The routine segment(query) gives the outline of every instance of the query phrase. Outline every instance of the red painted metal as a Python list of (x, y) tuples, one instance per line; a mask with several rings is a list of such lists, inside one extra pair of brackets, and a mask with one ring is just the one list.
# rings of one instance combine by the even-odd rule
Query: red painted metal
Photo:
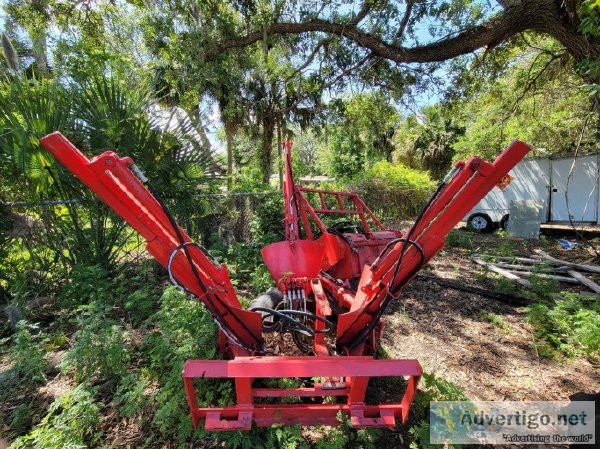
[[(352, 279), (360, 276), (364, 266), (373, 262), (389, 242), (400, 237), (402, 232), (387, 229), (373, 213), (355, 193), (311, 188), (295, 185), (292, 177), (291, 142), (287, 141), (284, 145), (285, 166), (284, 201), (287, 242), (292, 245), (300, 239), (299, 218), (302, 222), (302, 227), (306, 236), (306, 241), (314, 241), (314, 231), (318, 230), (322, 235), (317, 239), (323, 247), (324, 257), (321, 262), (321, 268), (337, 279)], [(357, 220), (364, 230), (364, 234), (354, 233), (345, 233), (341, 236), (335, 235), (327, 229), (321, 218), (322, 215), (348, 216)], [(320, 206), (314, 207), (308, 196), (312, 195)], [(279, 249), (287, 252), (282, 244)], [(373, 231), (371, 227), (377, 227), (379, 231)]]
[[(398, 299), (401, 290), (415, 273), (443, 247), (445, 236), (487, 192), (497, 184), (529, 151), (529, 146), (517, 141), (512, 144), (491, 164), (477, 158), (457, 163), (454, 171), (437, 197), (425, 212), (411, 238), (424, 252), (423, 260), (413, 244), (403, 250), (402, 232), (386, 229), (356, 194), (303, 187), (294, 185), (291, 167), (291, 142), (284, 142), (286, 172), (284, 186), (285, 227), (287, 240), (266, 246), (261, 253), (274, 280), (284, 294), (300, 292), (312, 301), (312, 311), (318, 317), (338, 319), (334, 348), (330, 348), (323, 334), (316, 333), (313, 342), (315, 356), (249, 356), (262, 353), (262, 319), (260, 314), (243, 309), (234, 291), (225, 266), (215, 263), (196, 246), (188, 247), (202, 285), (196, 279), (188, 262), (181, 252), (172, 254), (180, 243), (171, 222), (160, 204), (137, 177), (133, 160), (108, 152), (89, 160), (58, 132), (42, 138), (40, 143), (146, 239), (148, 251), (165, 267), (173, 254), (172, 274), (177, 281), (205, 303), (221, 328), (219, 348), (234, 360), (204, 361), (187, 361), (183, 373), (185, 392), (195, 428), (201, 419), (205, 419), (205, 428), (215, 430), (250, 429), (253, 423), (260, 426), (276, 423), (293, 424), (338, 424), (337, 413), (345, 414), (354, 426), (394, 426), (397, 418), (405, 423), (422, 371), (416, 360), (376, 360), (368, 356), (375, 352), (385, 324), (377, 316), (389, 291)], [(204, 378), (233, 378), (236, 389), (236, 405), (216, 408), (199, 408), (193, 379)], [(400, 403), (365, 405), (365, 393), (370, 376), (408, 376), (407, 387)], [(275, 390), (254, 385), (256, 379), (280, 377), (299, 378), (324, 377), (327, 381), (309, 386)], [(347, 215), (360, 221), (364, 232), (338, 234), (327, 229), (320, 217), (324, 214)], [(322, 398), (330, 396), (346, 397), (345, 403), (328, 404), (322, 403), (260, 403), (261, 398), (307, 397)], [(244, 347), (232, 341), (224, 329), (233, 329)], [(395, 279), (392, 273), (403, 251), (402, 264)], [(315, 319), (314, 329), (325, 329), (325, 324)], [(179, 227), (186, 243), (192, 241)], [(330, 349), (344, 355), (331, 357)], [(318, 229), (322, 235), (315, 240), (314, 232)], [(318, 207), (311, 203), (310, 196), (318, 201)]]
[(284, 193), (284, 222), (287, 241), (292, 242), (300, 238), (298, 226), (298, 210), (295, 195), (295, 186), (292, 171), (292, 161), (291, 157), (292, 143), (291, 141), (285, 141), (282, 143), (283, 149), (283, 153), (286, 167), (285, 176), (283, 187)]
[(320, 272), (323, 255), (323, 246), (319, 241), (303, 240), (276, 242), (265, 247), (260, 251), (264, 261), (273, 279), (277, 282), (289, 277), (298, 278), (316, 278)]
[[(335, 425), (339, 424), (337, 416), (339, 412), (349, 417), (352, 424), (357, 427), (395, 427), (397, 417), (405, 424), (423, 369), (416, 360), (376, 360), (369, 356), (329, 357), (292, 357), (280, 356), (276, 357), (238, 357), (230, 361), (209, 361), (191, 360), (186, 362), (183, 372), (185, 385), (195, 429), (200, 419), (205, 419), (205, 429), (210, 430), (249, 430), (253, 422), (260, 426), (275, 424), (294, 424), (313, 425), (322, 424)], [(219, 408), (200, 408), (198, 404), (193, 383), (196, 378), (229, 378), (235, 381), (237, 404)], [(365, 393), (370, 377), (400, 377), (409, 376), (408, 385), (400, 403), (365, 405)], [(252, 383), (255, 379), (274, 378), (298, 378), (325, 377), (340, 379), (332, 385), (318, 383), (310, 388), (253, 388)], [(344, 404), (272, 404), (256, 403), (255, 398), (312, 397), (331, 397), (347, 397)]]
[[(134, 162), (129, 158), (121, 158), (112, 152), (106, 152), (89, 160), (61, 134), (57, 132), (40, 139), (40, 143), (60, 162), (121, 216), (145, 239), (148, 252), (166, 267), (171, 254), (179, 244), (174, 230), (160, 205), (130, 169)], [(232, 327), (249, 346), (262, 345), (262, 320), (260, 314), (243, 309), (233, 289), (225, 265), (216, 265), (209, 259), (197, 247), (189, 246), (189, 251), (203, 282), (207, 287), (207, 291), (203, 291), (194, 277), (182, 251), (173, 258), (172, 271), (176, 279), (200, 300), (206, 303), (211, 299), (228, 325)], [(233, 345), (230, 350), (239, 354), (248, 353)], [(185, 241), (192, 241), (182, 229), (180, 229)]]
[[(529, 146), (516, 140), (491, 164), (478, 158), (472, 158), (466, 163), (460, 162), (455, 165), (458, 172), (425, 213), (412, 238), (423, 249), (425, 256), (423, 263), (427, 263), (433, 257), (443, 248), (445, 237), (456, 225), (530, 150)], [(408, 244), (400, 270), (393, 286), (388, 285), (392, 279), (394, 267), (405, 243), (399, 242), (373, 266), (366, 267), (362, 274), (354, 301), (349, 312), (340, 315), (338, 319), (337, 336), (337, 344), (342, 345), (349, 344), (363, 329), (371, 323), (373, 314), (378, 310), (388, 291), (396, 291), (404, 286), (415, 273), (415, 268), (421, 263), (419, 254), (414, 246)]]

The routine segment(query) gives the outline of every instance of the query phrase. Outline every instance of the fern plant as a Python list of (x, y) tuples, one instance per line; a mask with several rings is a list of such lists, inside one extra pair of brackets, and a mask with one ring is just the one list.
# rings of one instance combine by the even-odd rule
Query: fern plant
[(17, 374), (18, 378), (23, 385), (28, 386), (33, 386), (46, 381), (45, 372), (48, 366), (48, 362), (46, 358), (46, 354), (39, 334), (34, 335), (30, 332), (28, 323), (24, 321), (20, 321), (14, 339), (14, 344), (9, 351), (9, 359), (13, 364), (13, 372)]
[(89, 442), (99, 436), (95, 431), (99, 424), (100, 416), (100, 406), (94, 401), (92, 393), (81, 385), (61, 396), (53, 402), (44, 418), (29, 434), (19, 438), (11, 445), (9, 449), (73, 449), (87, 447)]
[(75, 344), (67, 354), (61, 366), (64, 369), (68, 371), (73, 370), (77, 381), (87, 381), (106, 379), (119, 379), (126, 375), (128, 363), (130, 359), (130, 353), (127, 343), (127, 334), (121, 330), (118, 324), (106, 319), (107, 309), (93, 302), (92, 304), (81, 307), (81, 314), (78, 320), (78, 329), (75, 335)]

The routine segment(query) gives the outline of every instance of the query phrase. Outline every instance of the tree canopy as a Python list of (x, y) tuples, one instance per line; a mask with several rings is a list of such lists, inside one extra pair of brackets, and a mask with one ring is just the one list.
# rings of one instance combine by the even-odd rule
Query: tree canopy
[(317, 139), (320, 169), (309, 169), (347, 179), (380, 159), (403, 162), (439, 177), (453, 159), (477, 152), (490, 157), (511, 139), (518, 136), (551, 153), (593, 146), (597, 135), (600, 20), (598, 0), (503, 0), (438, 0), (367, 0), (361, 3), (339, 0), (266, 2), (262, 0), (211, 2), (173, 0), (165, 2), (118, 1), (70, 2), (59, 0), (10, 0), (5, 7), (7, 18), (3, 40), (6, 74), (28, 78), (53, 78), (64, 85), (83, 86), (92, 78), (110, 76), (147, 90), (164, 110), (180, 110), (188, 116), (202, 145), (225, 149), (215, 160), (222, 162), (229, 189), (249, 163), (261, 173), (262, 183), (267, 184), (272, 174), (281, 171), (280, 142), (291, 136), (304, 143), (303, 133)]

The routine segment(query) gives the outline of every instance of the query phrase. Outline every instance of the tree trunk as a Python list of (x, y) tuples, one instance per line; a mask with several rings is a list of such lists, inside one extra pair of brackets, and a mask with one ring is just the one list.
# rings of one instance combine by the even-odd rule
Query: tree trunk
[(265, 184), (269, 184), (272, 166), (272, 146), (275, 123), (273, 119), (273, 114), (267, 113), (263, 118), (263, 133), (261, 153), (260, 162), (263, 180)]
[(228, 190), (231, 190), (233, 181), (233, 140), (235, 132), (235, 127), (230, 121), (226, 120), (224, 122), (224, 127), (226, 138), (226, 146), (227, 168), (227, 186)]
[(43, 25), (34, 29), (30, 28), (28, 30), (32, 41), (33, 55), (36, 65), (40, 73), (44, 75), (48, 74), (47, 43), (47, 30), (50, 24), (50, 18), (46, 9), (47, 7), (47, 2), (39, 0), (32, 1), (32, 6), (37, 16), (43, 20)]
[(40, 73), (46, 75), (48, 72), (47, 49), (47, 43), (46, 34), (43, 32), (39, 32), (32, 36), (31, 35), (33, 47), (33, 56), (37, 67)]
[(581, 1), (575, 0), (546, 0), (543, 7), (538, 7), (535, 12), (530, 14), (530, 18), (531, 24), (530, 29), (550, 35), (561, 43), (570, 55), (578, 62), (588, 58), (600, 58), (600, 39), (595, 36), (586, 36), (579, 32), (580, 20), (578, 13)]
[(280, 190), (283, 190), (283, 170), (282, 147), (282, 119), (280, 118), (278, 122), (277, 129), (277, 142), (278, 164), (279, 186)]

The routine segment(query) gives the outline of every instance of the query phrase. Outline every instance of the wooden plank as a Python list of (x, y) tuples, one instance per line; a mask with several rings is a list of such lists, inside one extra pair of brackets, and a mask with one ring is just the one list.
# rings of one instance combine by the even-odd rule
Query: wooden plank
[(545, 260), (555, 265), (563, 266), (567, 266), (594, 273), (600, 273), (600, 266), (595, 265), (591, 265), (581, 264), (560, 260), (553, 257), (549, 255), (543, 251), (539, 249), (535, 249), (534, 252)]
[(529, 271), (535, 268), (537, 271), (543, 272), (554, 273), (556, 268), (552, 267), (542, 267), (538, 268), (534, 265), (524, 265), (512, 264), (501, 262), (497, 263), (493, 263), (498, 267), (503, 268), (510, 270), (514, 270)]
[(502, 268), (500, 268), (490, 263), (484, 261), (480, 258), (475, 255), (471, 256), (471, 258), (474, 262), (485, 267), (498, 274), (506, 278), (516, 282), (521, 285), (527, 287), (531, 286), (530, 282)]
[[(541, 264), (545, 262), (543, 260), (537, 259), (528, 258), (520, 257), (495, 256), (494, 256), (493, 257), (496, 259), (505, 261), (514, 262), (514, 261), (532, 264)], [(492, 257), (492, 256), (475, 254), (475, 256), (480, 257)]]
[(600, 293), (600, 285), (599, 285), (580, 273), (574, 270), (570, 270), (566, 272), (582, 284), (586, 286), (596, 293)]
[(557, 280), (561, 282), (577, 284), (581, 282), (573, 277), (565, 276), (561, 276), (534, 272), (530, 271), (508, 270), (508, 271), (519, 276), (536, 276), (540, 278)]

